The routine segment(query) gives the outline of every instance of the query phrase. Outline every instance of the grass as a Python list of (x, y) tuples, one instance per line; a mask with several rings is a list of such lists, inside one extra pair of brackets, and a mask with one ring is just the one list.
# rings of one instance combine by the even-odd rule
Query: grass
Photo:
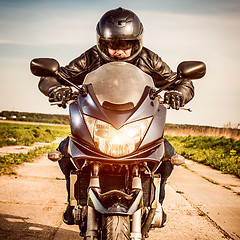
[[(29, 146), (36, 142), (51, 142), (57, 138), (55, 137), (65, 137), (69, 135), (70, 130), (69, 126), (59, 126), (37, 125), (24, 124), (10, 123), (0, 123), (0, 147), (12, 145), (24, 145)], [(35, 158), (45, 153), (57, 148), (57, 144), (51, 144), (51, 145), (40, 147), (34, 148), (36, 149), (31, 150), (26, 154), (21, 153), (19, 154), (9, 154), (0, 156), (0, 175), (5, 174), (17, 174), (14, 170), (14, 166), (19, 165), (24, 162), (31, 162)]]
[(51, 142), (57, 138), (55, 137), (65, 137), (69, 135), (70, 130), (69, 126), (56, 126), (36, 125), (24, 124), (4, 123), (0, 123), (0, 147), (12, 145), (24, 145), (28, 146), (31, 145), (36, 142)]
[(222, 186), (225, 188), (229, 190), (231, 190), (233, 189), (229, 186)]
[(14, 172), (14, 167), (17, 165), (19, 165), (24, 162), (29, 162), (33, 161), (33, 159), (49, 151), (56, 149), (56, 148), (58, 144), (51, 144), (51, 145), (40, 147), (34, 148), (36, 149), (31, 150), (26, 154), (21, 154), (23, 153), (17, 154), (11, 154), (0, 156), (0, 175), (7, 174), (16, 174), (15, 170)]
[[(36, 142), (51, 142), (57, 138), (55, 137), (65, 137), (69, 135), (70, 130), (69, 126), (59, 126), (37, 125), (24, 124), (10, 123), (0, 123), (0, 147), (12, 145), (24, 145), (29, 146)], [(14, 167), (24, 162), (31, 162), (35, 158), (45, 153), (57, 148), (57, 144), (51, 144), (51, 145), (40, 147), (34, 148), (36, 149), (31, 150), (26, 154), (21, 153), (19, 154), (9, 154), (0, 156), (0, 175), (5, 174), (16, 174)]]
[(203, 212), (200, 212), (198, 215), (203, 217), (207, 215)]
[(192, 172), (195, 172), (189, 168), (186, 164), (184, 164), (180, 166), (182, 166), (182, 167)]
[(184, 194), (185, 193), (179, 190), (177, 190), (176, 193), (180, 194)]
[(225, 173), (233, 174), (240, 177), (240, 141), (232, 138), (219, 137), (203, 136), (172, 136), (168, 135), (164, 137), (166, 137), (174, 147), (176, 152), (184, 156), (184, 157), (212, 167)]
[(56, 180), (65, 180), (65, 178), (62, 178), (56, 177)]
[(214, 185), (219, 185), (219, 183), (215, 181), (204, 176), (201, 176), (202, 178), (210, 182), (211, 183), (216, 184)]

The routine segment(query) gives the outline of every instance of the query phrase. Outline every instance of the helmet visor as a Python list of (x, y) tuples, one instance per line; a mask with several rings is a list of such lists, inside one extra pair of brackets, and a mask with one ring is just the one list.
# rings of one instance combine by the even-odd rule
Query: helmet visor
[(133, 48), (134, 44), (134, 41), (136, 45), (138, 41), (134, 40), (136, 41), (130, 40), (123, 40), (117, 39), (115, 40), (106, 40), (107, 47), (115, 50), (126, 50), (132, 48)]
[(138, 39), (136, 40), (132, 40), (114, 39), (102, 39), (100, 38), (98, 42), (98, 47), (105, 55), (109, 56), (109, 52), (108, 49), (119, 50), (123, 50), (132, 49), (131, 54), (132, 55), (133, 55), (139, 51), (141, 47), (140, 41)]

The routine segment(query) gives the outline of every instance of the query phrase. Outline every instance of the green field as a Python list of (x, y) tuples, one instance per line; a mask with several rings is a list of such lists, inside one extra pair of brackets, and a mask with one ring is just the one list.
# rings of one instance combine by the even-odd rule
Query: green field
[(188, 137), (180, 136), (172, 136), (168, 135), (165, 136), (174, 147), (176, 152), (184, 156), (185, 158), (193, 160), (212, 167), (221, 171), (224, 173), (228, 173), (233, 174), (240, 177), (240, 140), (236, 140), (232, 138), (219, 137), (201, 136), (186, 136)]
[[(28, 146), (33, 144), (36, 142), (50, 142), (54, 141), (58, 137), (62, 137), (64, 138), (68, 136), (70, 132), (70, 126), (58, 126), (38, 125), (7, 123), (0, 123), (0, 147), (14, 145), (24, 145)], [(57, 144), (53, 144), (49, 146), (39, 147), (35, 149), (28, 152), (28, 154), (11, 154), (0, 156), (0, 174), (15, 174), (14, 166), (21, 164), (23, 162), (31, 162), (34, 158), (54, 149), (56, 150)]]
[(35, 148), (34, 150), (30, 150), (27, 154), (21, 154), (23, 153), (17, 154), (9, 154), (0, 156), (0, 175), (5, 174), (16, 174), (15, 170), (14, 172), (14, 167), (17, 165), (19, 165), (24, 162), (29, 162), (33, 161), (33, 159), (39, 156), (52, 150), (56, 149), (58, 144), (51, 144), (51, 145), (40, 147)]
[[(185, 158), (194, 160), (203, 164), (208, 165), (225, 173), (233, 174), (240, 177), (240, 141), (232, 138), (204, 136), (176, 136), (166, 135), (166, 137), (174, 147), (176, 152), (184, 156)], [(70, 126), (59, 126), (37, 125), (26, 124), (8, 123), (0, 123), (0, 147), (11, 145), (31, 145), (35, 142), (51, 142), (57, 138), (55, 137), (65, 137), (69, 135), (70, 131)], [(47, 147), (39, 148), (29, 152), (28, 154), (11, 154), (4, 156), (0, 156), (0, 174), (13, 173), (12, 168), (15, 165), (25, 161), (30, 161), (35, 157), (47, 152), (51, 149), (57, 148), (55, 146), (51, 146)]]
[(27, 145), (27, 146), (31, 145), (35, 142), (51, 142), (57, 138), (55, 137), (65, 137), (69, 135), (70, 131), (70, 127), (66, 125), (66, 127), (64, 126), (58, 126), (38, 125), (7, 123), (0, 123), (0, 147), (12, 145)]

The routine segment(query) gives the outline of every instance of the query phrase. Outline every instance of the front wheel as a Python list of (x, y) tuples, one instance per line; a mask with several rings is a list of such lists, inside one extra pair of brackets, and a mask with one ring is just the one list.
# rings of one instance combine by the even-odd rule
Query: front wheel
[(130, 240), (130, 223), (129, 216), (115, 215), (103, 215), (102, 218), (102, 240)]

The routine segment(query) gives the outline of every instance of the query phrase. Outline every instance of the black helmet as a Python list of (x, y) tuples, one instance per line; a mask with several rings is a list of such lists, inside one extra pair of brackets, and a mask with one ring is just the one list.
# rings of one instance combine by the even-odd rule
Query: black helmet
[(131, 60), (138, 55), (142, 48), (142, 42), (143, 26), (136, 14), (129, 10), (121, 8), (116, 8), (118, 9), (111, 10), (107, 12), (102, 16), (97, 25), (96, 32), (97, 30), (97, 46), (100, 52), (106, 60), (116, 60), (111, 57), (108, 52), (108, 47), (115, 49), (128, 49), (132, 47), (131, 56), (122, 60)]

